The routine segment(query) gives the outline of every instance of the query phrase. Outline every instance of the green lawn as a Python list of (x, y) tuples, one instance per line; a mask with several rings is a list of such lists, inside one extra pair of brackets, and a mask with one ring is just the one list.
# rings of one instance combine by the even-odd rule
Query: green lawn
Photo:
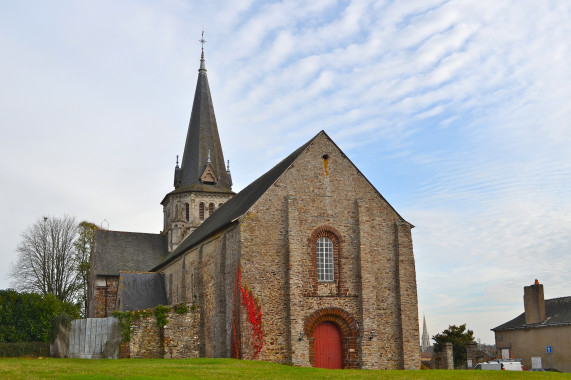
[(74, 359), (55, 359), (51, 358), (37, 359), (3, 358), (0, 362), (0, 379), (102, 379), (112, 378), (131, 379), (181, 378), (190, 379), (246, 379), (250, 380), (263, 379), (382, 379), (461, 379), (465, 378), (476, 379), (548, 379), (571, 378), (570, 374), (522, 372), (488, 371), (446, 371), (442, 370), (402, 371), (346, 370), (330, 370), (285, 366), (272, 363), (235, 360), (231, 359), (210, 359), (206, 358), (177, 360), (155, 359), (96, 360)]

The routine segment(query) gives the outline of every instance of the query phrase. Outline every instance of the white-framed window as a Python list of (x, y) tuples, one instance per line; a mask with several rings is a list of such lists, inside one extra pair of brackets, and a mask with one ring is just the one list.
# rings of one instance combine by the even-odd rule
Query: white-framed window
[(317, 240), (316, 246), (317, 258), (317, 273), (319, 282), (334, 282), (334, 248), (333, 243), (331, 239), (327, 237), (322, 237)]

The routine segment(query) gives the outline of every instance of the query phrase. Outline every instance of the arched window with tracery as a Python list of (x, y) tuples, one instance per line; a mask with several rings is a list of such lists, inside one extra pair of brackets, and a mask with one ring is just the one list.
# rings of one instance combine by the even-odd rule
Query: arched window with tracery
[(188, 203), (185, 203), (185, 218), (187, 222), (190, 220), (190, 208)]
[(209, 216), (213, 214), (215, 209), (215, 205), (214, 203), (210, 203), (209, 206)]
[(199, 217), (200, 221), (204, 221), (205, 217), (205, 205), (202, 201), (199, 205)]
[(317, 261), (317, 273), (319, 282), (334, 282), (334, 246), (332, 240), (328, 237), (320, 237), (317, 241), (316, 245)]

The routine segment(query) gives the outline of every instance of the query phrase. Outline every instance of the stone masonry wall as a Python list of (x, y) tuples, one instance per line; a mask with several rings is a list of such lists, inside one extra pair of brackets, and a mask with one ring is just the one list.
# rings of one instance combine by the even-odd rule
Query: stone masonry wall
[(108, 277), (98, 276), (96, 281), (96, 285), (94, 295), (94, 302), (91, 303), (94, 305), (95, 313), (94, 317), (99, 318), (106, 317), (110, 317), (112, 313), (116, 309), (116, 305), (119, 276), (106, 276)]
[[(418, 348), (418, 322), (416, 298), (416, 285), (410, 228), (331, 141), (321, 134), (313, 143), (260, 199), (240, 221), (242, 279), (250, 287), (262, 306), (264, 330), (264, 347), (259, 359), (311, 367), (312, 330), (306, 324), (320, 310), (342, 310), (342, 314), (355, 321), (356, 335), (355, 346), (344, 352), (344, 366), (389, 369), (418, 368), (420, 364)], [(320, 283), (316, 281), (315, 258), (315, 237), (332, 233), (338, 240), (335, 250), (335, 281), (331, 283)], [(243, 357), (250, 360), (249, 338), (245, 332), (242, 336)], [(248, 331), (248, 324), (242, 312), (241, 327), (243, 332)], [(346, 334), (353, 334), (349, 327)]]
[(161, 333), (156, 320), (154, 313), (154, 309), (147, 309), (138, 313), (143, 312), (146, 316), (138, 318), (134, 317), (131, 326), (131, 338), (129, 344), (130, 358), (194, 358), (199, 357), (200, 347), (199, 331), (200, 319), (200, 313), (199, 308), (190, 304), (185, 304), (188, 308), (188, 312), (180, 315), (173, 310), (167, 313), (167, 318), (168, 322)]
[[(166, 203), (163, 208), (164, 218), (164, 224), (163, 233), (168, 235), (169, 252), (173, 250), (179, 245), (181, 241), (198, 227), (204, 220), (210, 216), (209, 209), (209, 204), (213, 202), (215, 210), (232, 198), (232, 194), (224, 193), (194, 192), (183, 192), (185, 193), (173, 194), (169, 196)], [(204, 218), (200, 220), (199, 209), (200, 203), (204, 203), (205, 207), (204, 212)], [(186, 219), (186, 204), (189, 204), (189, 220)]]
[(188, 252), (160, 271), (165, 274), (167, 289), (167, 296), (171, 305), (182, 302), (192, 302), (201, 306), (200, 314), (199, 336), (201, 351), (199, 355), (209, 357), (232, 357), (232, 323), (233, 291), (238, 265), (240, 248), (239, 239), (239, 230), (235, 225), (231, 225), (227, 229), (216, 234)]
[(397, 236), (398, 246), (397, 252), (398, 256), (399, 301), (402, 334), (403, 366), (404, 369), (419, 369), (420, 355), (418, 344), (419, 340), (418, 306), (415, 265), (412, 245), (411, 230), (410, 224), (403, 222), (397, 222), (395, 228)]

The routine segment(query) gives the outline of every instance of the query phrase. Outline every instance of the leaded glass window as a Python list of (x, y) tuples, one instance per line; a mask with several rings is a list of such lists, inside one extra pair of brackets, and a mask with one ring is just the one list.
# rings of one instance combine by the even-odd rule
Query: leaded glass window
[(334, 282), (334, 257), (333, 244), (332, 240), (327, 237), (322, 237), (317, 240), (317, 269), (318, 281), (323, 282)]

